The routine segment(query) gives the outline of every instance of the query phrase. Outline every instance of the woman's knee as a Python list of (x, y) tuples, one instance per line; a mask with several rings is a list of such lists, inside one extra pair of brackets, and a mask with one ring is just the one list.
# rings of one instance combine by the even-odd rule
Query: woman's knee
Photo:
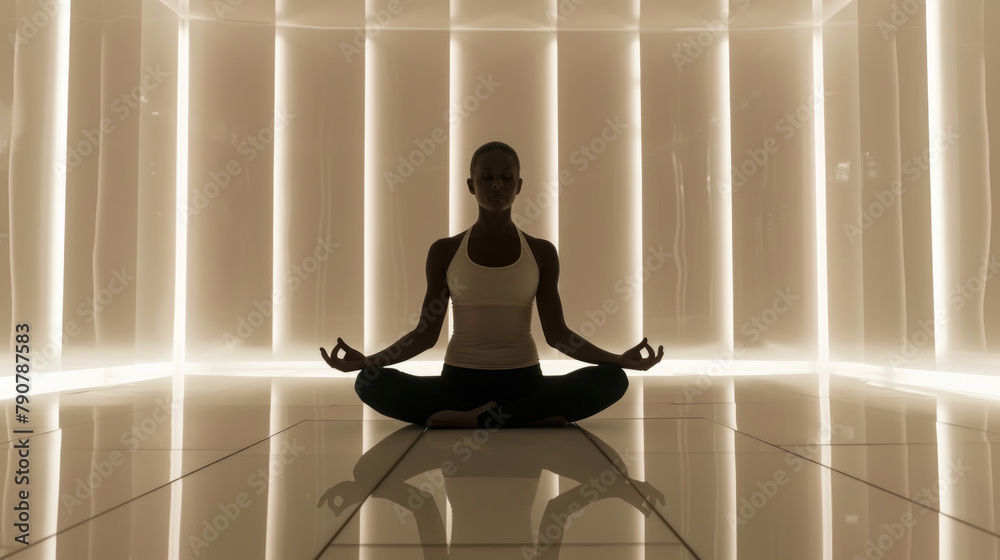
[(371, 389), (378, 379), (382, 374), (384, 370), (381, 366), (369, 366), (359, 371), (355, 383), (355, 392), (363, 402), (367, 402)]
[(629, 381), (625, 370), (620, 366), (612, 364), (605, 364), (601, 366), (605, 371), (605, 377), (609, 392), (616, 396), (616, 400), (625, 394), (629, 386)]

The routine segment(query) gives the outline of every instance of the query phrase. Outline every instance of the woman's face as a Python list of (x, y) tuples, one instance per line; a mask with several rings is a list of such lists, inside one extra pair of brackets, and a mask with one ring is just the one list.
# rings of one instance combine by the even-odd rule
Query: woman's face
[(469, 190), (475, 194), (478, 204), (485, 209), (500, 211), (504, 210), (512, 206), (516, 196), (520, 191), (522, 182), (519, 176), (519, 170), (513, 157), (504, 151), (495, 150), (481, 154), (475, 165), (473, 177), (468, 180)]

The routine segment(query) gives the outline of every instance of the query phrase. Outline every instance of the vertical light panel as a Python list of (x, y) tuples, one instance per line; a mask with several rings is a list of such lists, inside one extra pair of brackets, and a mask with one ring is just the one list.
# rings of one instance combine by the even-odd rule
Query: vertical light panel
[[(730, 69), (730, 43), (728, 29), (726, 33), (720, 37), (718, 49), (720, 60), (716, 67), (718, 83), (716, 103), (716, 113), (719, 119), (718, 130), (719, 140), (714, 147), (715, 164), (720, 168), (717, 178), (709, 174), (709, 193), (714, 194), (725, 191), (725, 195), (721, 197), (721, 203), (716, 206), (720, 211), (719, 223), (721, 230), (719, 237), (718, 263), (721, 288), (719, 293), (722, 341), (730, 355), (735, 356), (734, 300), (734, 274), (732, 164), (730, 149), (732, 145), (732, 127)], [(735, 558), (735, 539), (733, 539), (733, 553)], [(735, 492), (735, 473), (733, 479), (733, 492)]]
[[(370, 36), (366, 34), (364, 59), (365, 69), (365, 104), (364, 108), (365, 116), (364, 142), (365, 146), (364, 199), (364, 277), (370, 279), (374, 278), (375, 262), (372, 254), (375, 248), (374, 237), (375, 222), (374, 217), (375, 198), (373, 191), (376, 187), (377, 175), (374, 158), (376, 139), (375, 112), (376, 106), (372, 98), (374, 90), (376, 51), (377, 45)], [(375, 312), (374, 299), (376, 293), (373, 282), (365, 282), (363, 291), (364, 307), (364, 346), (361, 352), (368, 356), (379, 350), (369, 342), (375, 339), (375, 334), (373, 317)], [(363, 445), (367, 449), (374, 443), (370, 442), (366, 422), (363, 426)], [(369, 407), (363, 407), (363, 418), (366, 420), (374, 418), (374, 414), (369, 411)]]
[[(946, 175), (944, 162), (928, 162), (930, 173), (931, 211), (931, 235), (932, 239), (935, 331), (935, 358), (938, 369), (942, 366), (951, 346), (951, 332), (941, 319), (948, 316), (948, 272), (951, 266), (947, 253), (946, 233), (949, 225), (946, 220), (948, 204), (945, 192)], [(928, 86), (928, 119), (929, 131), (943, 130), (944, 125), (943, 98), (943, 83), (946, 78), (942, 68), (942, 52), (943, 48), (942, 35), (942, 3), (948, 0), (927, 0), (926, 10)]]
[[(828, 282), (827, 257), (826, 182), (825, 110), (822, 97), (817, 99), (813, 107), (815, 115), (814, 141), (815, 213), (815, 252), (816, 265), (817, 343), (819, 363), (826, 364), (829, 360)], [(813, 89), (817, 92), (825, 92), (823, 53), (823, 0), (814, 0), (813, 55)]]
[[(249, 25), (234, 19), (196, 18), (188, 19), (191, 57), (189, 61), (190, 115), (188, 169), (190, 208), (188, 224), (188, 270), (185, 356), (190, 360), (220, 362), (272, 360), (272, 282), (274, 146), (275, 130), (288, 122), (284, 116), (274, 114), (274, 69), (275, 41), (273, 24)], [(250, 10), (263, 4), (244, 4), (240, 17), (254, 16)]]
[[(366, 263), (366, 328), (365, 353), (370, 354), (387, 348), (413, 329), (426, 290), (425, 269), (428, 250), (434, 241), (447, 235), (449, 227), (449, 144), (453, 127), (449, 102), (449, 69), (441, 62), (449, 57), (449, 31), (439, 22), (435, 29), (409, 28), (387, 28), (368, 34), (366, 45), (366, 145), (368, 162), (366, 176)], [(399, 19), (426, 11), (433, 11), (437, 6), (407, 5)], [(440, 338), (439, 344), (421, 356), (425, 360), (435, 360), (444, 354)]]
[(189, 36), (187, 0), (182, 0), (182, 8), (178, 22), (178, 54), (177, 58), (178, 78), (177, 107), (176, 196), (175, 259), (174, 303), (173, 360), (177, 365), (186, 361), (186, 327), (187, 268), (188, 198), (188, 142), (189, 120)]
[[(454, 190), (461, 191), (461, 175), (455, 177), (452, 171), (449, 177), (449, 183), (455, 185), (455, 189), (449, 189), (449, 223), (448, 236), (455, 235), (465, 227), (460, 217), (460, 210), (463, 199)], [(454, 100), (458, 98), (458, 87), (457, 80), (458, 74), (455, 69), (459, 67), (460, 57), (459, 49), (454, 36), (449, 36), (449, 89), (448, 93), (449, 107), (453, 106)], [(457, 142), (451, 141), (448, 146), (449, 154), (449, 170), (454, 170), (461, 159), (461, 145)], [(454, 331), (454, 313), (449, 310), (447, 314), (448, 318), (447, 331), (443, 338), (449, 342)], [(455, 0), (452, 0), (451, 7), (452, 18), (456, 10)], [(448, 521), (450, 526), (450, 516)]]
[[(546, 112), (548, 116), (548, 140), (546, 144), (548, 148), (547, 156), (549, 163), (548, 176), (556, 178), (548, 190), (554, 208), (558, 208), (560, 191), (559, 184), (559, 148), (558, 73), (558, 34), (551, 39), (546, 53), (549, 69), (548, 73), (549, 79), (546, 88), (548, 92)], [(559, 212), (551, 212), (551, 220), (547, 237), (559, 251)], [(552, 0), (553, 10), (555, 2)]]
[[(185, 396), (185, 373), (183, 365), (186, 359), (186, 318), (188, 181), (189, 77), (190, 48), (188, 18), (190, 13), (188, 0), (180, 0), (178, 17), (177, 62), (178, 76), (177, 80), (176, 183), (175, 263), (174, 296), (173, 359), (175, 369), (172, 382), (171, 423), (171, 448), (179, 450), (184, 449), (183, 428), (183, 403)], [(175, 462), (171, 454), (171, 479), (177, 481), (171, 485), (170, 506), (170, 518), (168, 530), (168, 560), (179, 560), (183, 545), (181, 532), (183, 505), (183, 482), (180, 478), (183, 462), (183, 456)]]
[[(774, 27), (743, 27), (759, 17), (775, 17), (768, 5), (750, 2), (745, 11), (732, 20), (741, 27), (730, 29), (732, 113), (732, 188), (734, 277), (734, 335), (748, 359), (817, 360), (816, 310), (815, 215), (814, 129), (818, 118), (814, 109), (824, 101), (824, 92), (814, 92), (812, 45), (814, 29), (791, 24)], [(811, 0), (791, 2), (781, 18), (794, 14), (793, 8), (807, 7), (810, 21), (812, 6)]]
[[(61, 355), (63, 342), (61, 334), (64, 281), (66, 196), (66, 175), (59, 173), (51, 173), (51, 221), (47, 222), (53, 228), (50, 234), (48, 290), (49, 298), (47, 326), (51, 333), (60, 333), (57, 337), (49, 337), (57, 348), (57, 355)], [(66, 169), (67, 123), (68, 119), (70, 39), (72, 4), (71, 0), (59, 4), (57, 20), (57, 58), (54, 65), (54, 78), (55, 86), (53, 112), (51, 123), (52, 152), (50, 161), (62, 165), (54, 168)]]
[[(467, 227), (460, 214), (461, 208), (465, 200), (460, 196), (464, 182), (462, 172), (463, 167), (458, 164), (463, 158), (463, 147), (457, 142), (451, 141), (448, 146), (449, 160), (449, 169), (458, 171), (452, 171), (449, 176), (449, 183), (455, 185), (454, 192), (449, 193), (449, 223), (448, 236), (454, 236)], [(460, 67), (461, 61), (460, 47), (453, 34), (449, 38), (448, 67), (449, 74), (448, 79), (449, 89), (448, 93), (449, 103), (449, 108), (455, 106), (456, 102), (460, 104), (459, 86), (458, 81), (461, 74), (455, 70)], [(449, 313), (449, 324), (448, 335), (453, 331), (453, 314)], [(454, 1), (452, 0), (452, 14), (455, 10)]]
[[(634, 151), (641, 148), (635, 144), (635, 93), (630, 86), (634, 73), (635, 33), (618, 30), (571, 29), (559, 32), (559, 153), (560, 181), (566, 184), (559, 199), (560, 289), (567, 327), (601, 348), (618, 353), (633, 346), (643, 337), (637, 317), (641, 317), (641, 285), (658, 271), (645, 266), (635, 248), (640, 246), (641, 254), (655, 259), (658, 247), (648, 247), (641, 238), (635, 239), (635, 197), (639, 178), (635, 176)], [(605, 70), (600, 81), (592, 79), (595, 65)], [(621, 10), (632, 11), (630, 6), (617, 7)], [(579, 83), (587, 83), (589, 87), (579, 88)]]
[[(629, 101), (631, 122), (635, 124), (631, 131), (631, 176), (633, 180), (628, 191), (631, 205), (631, 244), (634, 262), (643, 264), (645, 253), (643, 245), (642, 180), (642, 118), (641, 101), (642, 97), (641, 80), (641, 41), (637, 28), (632, 35), (629, 64), (630, 74), (629, 92), (631, 97)], [(643, 318), (644, 284), (638, 286), (634, 309), (632, 330), (637, 336), (643, 336), (645, 331)], [(632, 2), (634, 19), (638, 23), (639, 11), (639, 1)], [(660, 344), (650, 343), (655, 351)], [(640, 443), (642, 434), (638, 434)]]
[(275, 253), (272, 294), (275, 310), (275, 337), (274, 356), (276, 360), (317, 360), (317, 346), (332, 347), (337, 336), (359, 350), (364, 343), (365, 314), (363, 293), (370, 278), (362, 272), (365, 261), (365, 81), (366, 63), (365, 44), (356, 29), (364, 24), (363, 4), (353, 4), (349, 10), (325, 13), (318, 21), (312, 5), (296, 3), (288, 7), (288, 21), (278, 21), (275, 64), (276, 86), (275, 114), (286, 115), (287, 125), (276, 129), (275, 180)]
[(906, 334), (906, 297), (908, 285), (905, 270), (904, 247), (903, 208), (909, 201), (904, 198), (896, 202), (893, 190), (902, 191), (901, 122), (899, 68), (895, 35), (885, 33), (876, 23), (888, 13), (888, 4), (860, 2), (859, 7), (858, 41), (860, 150), (862, 154), (860, 171), (861, 199), (852, 222), (861, 233), (852, 233), (852, 242), (861, 247), (863, 278), (863, 308), (865, 360), (880, 365), (886, 362), (888, 350), (899, 347), (899, 342)]
[[(288, 128), (275, 126), (274, 135), (273, 200), (272, 271), (272, 290), (271, 294), (272, 310), (272, 352), (286, 348), (290, 306), (288, 298), (283, 287), (283, 278), (288, 262), (288, 214), (287, 195), (285, 187), (286, 167), (288, 159), (286, 134)], [(286, 90), (289, 78), (285, 75), (287, 51), (281, 27), (275, 26), (274, 87), (274, 114), (278, 115), (287, 107)], [(275, 11), (279, 11), (280, 0), (276, 0)]]
[[(274, 177), (273, 184), (274, 207), (272, 285), (273, 304), (272, 327), (272, 350), (276, 356), (287, 347), (287, 335), (290, 311), (290, 305), (287, 297), (276, 297), (282, 286), (283, 271), (288, 261), (288, 208), (286, 204), (285, 178), (288, 158), (286, 133), (287, 128), (275, 129)], [(274, 110), (276, 115), (289, 104), (284, 91), (289, 86), (289, 79), (285, 72), (288, 54), (281, 24), (285, 11), (283, 0), (275, 0), (276, 23), (275, 28)], [(284, 486), (272, 484), (269, 479), (267, 493), (264, 559), (269, 560), (280, 558), (281, 521), (277, 503), (284, 503)], [(279, 412), (281, 404), (276, 383), (272, 381), (270, 385), (269, 418), (269, 434), (278, 434), (280, 418)], [(280, 437), (270, 437), (269, 455), (274, 456), (282, 453)]]
[(828, 302), (835, 301), (837, 305), (827, 306), (827, 352), (834, 361), (864, 361), (865, 354), (863, 237), (857, 234), (856, 224), (859, 210), (862, 206), (862, 188), (863, 174), (860, 124), (859, 19), (857, 3), (853, 2), (824, 21), (822, 39), (825, 51), (823, 56), (824, 88), (831, 94), (823, 109), (824, 147), (823, 166), (830, 169), (830, 180), (823, 203), (827, 213), (823, 218), (828, 226), (825, 245), (827, 262), (837, 264), (827, 269), (826, 290)]
[(639, 278), (632, 269), (623, 285), (638, 284), (642, 291), (642, 336), (648, 337), (653, 347), (663, 343), (667, 360), (704, 359), (713, 356), (732, 355), (732, 240), (731, 161), (729, 52), (728, 0), (707, 4), (692, 4), (681, 10), (712, 24), (713, 28), (678, 28), (678, 12), (659, 5), (644, 5), (641, 38), (642, 79), (641, 136), (643, 259)]

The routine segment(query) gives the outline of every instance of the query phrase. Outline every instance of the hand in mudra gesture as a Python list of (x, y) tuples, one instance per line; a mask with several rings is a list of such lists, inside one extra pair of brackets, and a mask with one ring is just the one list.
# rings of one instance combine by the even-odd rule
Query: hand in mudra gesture
[[(654, 352), (653, 348), (647, 343), (647, 338), (644, 337), (640, 343), (620, 355), (617, 364), (623, 368), (638, 370), (648, 370), (662, 359), (664, 353), (662, 344), (659, 347), (659, 353)], [(650, 355), (643, 358), (642, 353), (642, 349), (648, 349)]]
[[(320, 349), (322, 357), (330, 367), (345, 372), (350, 372), (359, 370), (365, 367), (364, 361), (366, 357), (363, 353), (351, 347), (339, 337), (335, 346), (328, 355), (326, 351), (322, 346)], [(338, 357), (338, 350), (344, 349), (344, 357)]]

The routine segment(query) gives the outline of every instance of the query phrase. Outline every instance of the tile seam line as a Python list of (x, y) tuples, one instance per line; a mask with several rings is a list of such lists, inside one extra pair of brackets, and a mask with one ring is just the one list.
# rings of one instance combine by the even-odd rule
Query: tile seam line
[[(701, 558), (689, 544), (665, 518), (659, 511), (654, 504), (650, 503), (635, 487), (629, 484), (633, 491), (640, 495), (643, 501), (649, 505), (651, 510), (668, 528), (677, 538), (687, 551), (693, 556), (695, 560), (701, 560)], [(614, 462), (595, 442), (588, 431), (574, 422), (573, 425), (577, 427), (594, 446), (601, 455), (605, 457), (611, 466), (617, 470), (617, 467)]]
[(736, 432), (793, 455), (797, 456), (818, 466), (823, 469), (827, 469), (871, 487), (897, 497), (916, 506), (921, 509), (925, 509), (933, 512), (974, 529), (1000, 539), (1000, 533), (976, 525), (967, 521), (942, 512), (938, 509), (930, 507), (915, 501), (909, 497), (877, 485), (832, 467), (827, 466), (813, 459), (774, 445), (754, 436), (734, 430)]
[(79, 526), (92, 521), (111, 512), (172, 484), (237, 454), (269, 440), (273, 437), (293, 428), (310, 420), (302, 420), (298, 422), (247, 446), (241, 449), (235, 451), (179, 477), (147, 491), (86, 519), (82, 520), (52, 534), (35, 541), (29, 545), (16, 551), (6, 555), (0, 556), (0, 560), (12, 557), (45, 541), (56, 537)]

